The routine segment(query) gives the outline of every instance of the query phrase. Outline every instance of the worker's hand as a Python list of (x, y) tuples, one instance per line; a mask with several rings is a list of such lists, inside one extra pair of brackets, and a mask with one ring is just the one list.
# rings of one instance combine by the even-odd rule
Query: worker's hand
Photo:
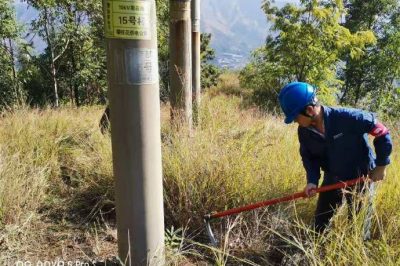
[(386, 166), (377, 166), (377, 167), (370, 171), (369, 176), (370, 179), (375, 182), (375, 181), (379, 181), (384, 179), (386, 175)]
[(308, 198), (309, 197), (315, 196), (317, 187), (316, 185), (312, 183), (308, 183), (305, 188), (304, 191)]

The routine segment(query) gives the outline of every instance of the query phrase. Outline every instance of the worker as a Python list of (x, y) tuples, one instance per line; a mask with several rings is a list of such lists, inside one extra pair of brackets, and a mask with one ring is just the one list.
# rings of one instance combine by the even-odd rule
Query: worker
[[(298, 125), (298, 136), (300, 144), (300, 153), (306, 173), (307, 181), (304, 191), (310, 197), (316, 194), (315, 190), (318, 186), (322, 169), (324, 173), (322, 185), (328, 185), (361, 177), (368, 177), (373, 181), (384, 180), (386, 173), (386, 168), (390, 161), (390, 156), (392, 149), (392, 143), (389, 131), (382, 123), (378, 121), (373, 113), (355, 109), (330, 107), (320, 104), (317, 99), (315, 86), (302, 82), (292, 82), (283, 87), (279, 95), (279, 101), (285, 116), (285, 123), (290, 125), (294, 120)], [(315, 214), (315, 230), (320, 233), (325, 230), (335, 210), (343, 201), (342, 189), (320, 193)], [(374, 137), (375, 157), (368, 142), (368, 133)], [(352, 203), (352, 197), (347, 194), (346, 199), (348, 203)]]

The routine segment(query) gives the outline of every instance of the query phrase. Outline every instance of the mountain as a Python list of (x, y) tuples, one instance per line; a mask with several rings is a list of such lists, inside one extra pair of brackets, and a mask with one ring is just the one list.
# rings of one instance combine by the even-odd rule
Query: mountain
[[(262, 4), (262, 0), (201, 0), (201, 31), (212, 34), (211, 46), (216, 50), (216, 61), (217, 65), (229, 68), (242, 68), (247, 62), (251, 51), (263, 45), (268, 34), (270, 26), (264, 13), (261, 8)], [(298, 4), (299, 0), (290, 1), (290, 0), (275, 1), (276, 6), (281, 7), (288, 3)]]
[(230, 68), (235, 68), (243, 66), (246, 62), (251, 51), (262, 45), (267, 35), (269, 27), (265, 15), (261, 9), (261, 0), (201, 0), (201, 31), (212, 34), (211, 46), (216, 50), (216, 60), (218, 65)]

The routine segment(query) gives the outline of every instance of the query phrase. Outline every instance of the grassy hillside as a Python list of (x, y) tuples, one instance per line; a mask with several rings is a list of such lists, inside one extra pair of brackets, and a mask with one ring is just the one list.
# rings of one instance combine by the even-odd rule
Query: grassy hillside
[[(379, 185), (373, 227), (373, 240), (365, 243), (360, 239), (362, 214), (351, 220), (346, 219), (346, 209), (342, 208), (336, 217), (331, 232), (317, 239), (309, 230), (316, 198), (276, 206), (216, 221), (213, 226), (222, 243), (219, 249), (208, 248), (201, 216), (213, 210), (222, 210), (261, 200), (282, 196), (302, 189), (305, 183), (303, 170), (300, 159), (295, 126), (285, 126), (280, 118), (263, 114), (253, 108), (242, 109), (239, 97), (219, 95), (214, 90), (213, 97), (204, 97), (200, 118), (201, 122), (192, 136), (171, 129), (168, 119), (168, 106), (163, 106), (162, 117), (163, 166), (168, 257), (169, 265), (181, 265), (205, 263), (211, 264), (290, 265), (395, 265), (400, 263), (400, 153), (395, 149), (386, 180)], [(100, 134), (98, 123), (103, 107), (92, 107), (79, 109), (41, 110), (24, 109), (3, 115), (0, 119), (0, 264), (12, 264), (19, 260), (31, 262), (49, 260), (115, 261), (114, 257), (117, 252), (115, 223), (110, 136)], [(396, 147), (399, 143), (398, 125), (392, 125), (392, 134)]]

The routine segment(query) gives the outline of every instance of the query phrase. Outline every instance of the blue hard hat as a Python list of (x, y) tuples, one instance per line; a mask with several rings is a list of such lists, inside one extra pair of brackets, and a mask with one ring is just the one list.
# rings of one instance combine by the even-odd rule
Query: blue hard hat
[(279, 101), (282, 109), (286, 117), (285, 119), (285, 123), (288, 124), (292, 123), (294, 120), (302, 111), (306, 106), (314, 102), (315, 94), (316, 96), (315, 88), (311, 85), (307, 83), (303, 82), (292, 82), (283, 87), (279, 95)]

